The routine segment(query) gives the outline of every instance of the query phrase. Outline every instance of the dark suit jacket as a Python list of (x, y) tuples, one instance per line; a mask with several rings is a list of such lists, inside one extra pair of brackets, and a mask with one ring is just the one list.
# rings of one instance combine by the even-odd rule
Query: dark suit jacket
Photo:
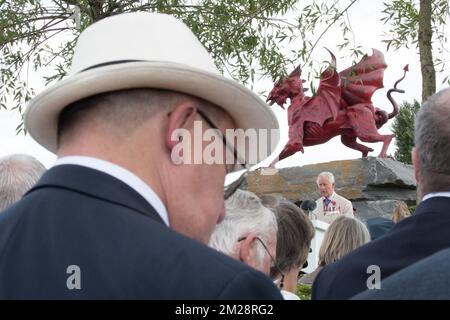
[(446, 249), (441, 251), (402, 270), (394, 274), (382, 281), (380, 290), (367, 290), (353, 298), (357, 300), (388, 300), (437, 299), (450, 299), (450, 249)]
[[(115, 178), (99, 171), (75, 165), (65, 165), (55, 167), (46, 172), (39, 182), (17, 203), (0, 214), (0, 299), (34, 298), (41, 299), (114, 299), (118, 298), (133, 299), (281, 299), (279, 291), (268, 277), (198, 242), (175, 232), (166, 226), (150, 204), (129, 186)], [(80, 289), (68, 289), (67, 283), (76, 285), (76, 272), (67, 269), (72, 265), (80, 267)]]
[(373, 270), (368, 272), (368, 267), (372, 265), (379, 266), (382, 279), (422, 259), (450, 246), (450, 198), (444, 197), (435, 197), (422, 202), (417, 208), (414, 216), (405, 219), (396, 224), (392, 230), (379, 239), (374, 240), (350, 253), (338, 261), (324, 268), (317, 277), (314, 283), (312, 297), (314, 299), (348, 299), (359, 293), (368, 289), (367, 280), (374, 274)]

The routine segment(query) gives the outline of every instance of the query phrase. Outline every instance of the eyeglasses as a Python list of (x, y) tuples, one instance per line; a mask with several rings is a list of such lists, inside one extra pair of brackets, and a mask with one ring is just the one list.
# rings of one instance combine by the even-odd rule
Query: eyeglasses
[[(241, 165), (245, 170), (239, 177), (238, 179), (233, 182), (229, 185), (224, 187), (224, 199), (226, 200), (231, 197), (242, 184), (245, 180), (250, 170), (249, 166), (244, 162), (244, 164), (240, 163), (237, 152), (236, 148), (232, 147), (227, 140), (225, 136), (203, 111), (196, 109), (199, 114), (207, 123), (211, 128), (216, 130), (219, 136), (221, 136), (223, 143), (226, 148), (232, 152), (234, 159), (234, 163), (237, 165)], [(234, 170), (228, 168), (225, 162), (226, 175)]]
[[(271, 260), (272, 265), (277, 271), (281, 276), (280, 285), (279, 283), (280, 290), (283, 288), (284, 284), (284, 280), (285, 276), (281, 269), (274, 258), (269, 251), (267, 247), (261, 238), (257, 237), (255, 237), (261, 244), (269, 256)], [(242, 237), (241, 237), (236, 241), (240, 242), (246, 239), (248, 237), (246, 236)]]

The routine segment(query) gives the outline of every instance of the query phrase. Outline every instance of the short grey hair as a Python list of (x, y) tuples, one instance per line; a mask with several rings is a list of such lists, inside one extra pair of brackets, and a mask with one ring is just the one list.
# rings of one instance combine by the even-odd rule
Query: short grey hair
[(317, 176), (316, 183), (318, 186), (319, 182), (319, 178), (322, 177), (322, 176), (327, 178), (332, 184), (335, 183), (335, 179), (334, 175), (331, 172), (325, 171), (318, 174), (320, 175)]
[[(273, 212), (269, 209), (263, 206), (261, 200), (252, 192), (242, 190), (238, 190), (225, 202), (226, 210), (226, 217), (220, 224), (216, 225), (215, 229), (210, 239), (209, 245), (219, 251), (227, 255), (232, 256), (236, 254), (235, 250), (238, 239), (245, 236), (251, 232), (255, 233), (260, 239), (266, 243), (272, 239), (276, 239), (277, 229), (277, 221)], [(260, 245), (257, 250), (259, 262), (262, 265), (265, 254), (264, 248)]]
[(127, 137), (137, 128), (158, 113), (164, 111), (170, 112), (172, 107), (181, 101), (188, 100), (195, 101), (199, 109), (205, 110), (212, 119), (217, 122), (221, 119), (225, 111), (219, 107), (203, 99), (179, 92), (160, 89), (142, 88), (138, 88), (102, 93), (79, 100), (65, 107), (59, 116), (58, 123), (58, 146), (78, 136), (78, 131), (80, 127), (89, 126), (94, 126), (98, 129), (106, 130), (108, 135), (112, 137), (119, 138)]
[(415, 143), (419, 158), (420, 163), (419, 168), (420, 182), (419, 186), (425, 194), (430, 192), (445, 191), (450, 191), (450, 163), (449, 159), (450, 141), (450, 88), (446, 88), (431, 96), (423, 105), (420, 109), (416, 117), (415, 130)]
[(14, 154), (16, 155), (11, 155), (0, 158), (0, 211), (2, 211), (20, 199), (30, 188), (34, 186), (46, 169), (38, 160), (31, 156), (23, 154)]

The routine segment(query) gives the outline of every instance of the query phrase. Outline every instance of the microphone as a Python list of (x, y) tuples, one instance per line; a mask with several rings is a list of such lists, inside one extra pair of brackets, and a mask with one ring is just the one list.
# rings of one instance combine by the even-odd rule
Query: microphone
[[(314, 211), (316, 209), (317, 205), (315, 201), (313, 200), (304, 200), (301, 205), (301, 209), (305, 212), (310, 219), (315, 219), (317, 218), (312, 216), (312, 211)], [(315, 213), (314, 216), (316, 216)]]
[(315, 210), (317, 206), (315, 201), (311, 200), (304, 200), (301, 205), (301, 209), (307, 212), (309, 212)]

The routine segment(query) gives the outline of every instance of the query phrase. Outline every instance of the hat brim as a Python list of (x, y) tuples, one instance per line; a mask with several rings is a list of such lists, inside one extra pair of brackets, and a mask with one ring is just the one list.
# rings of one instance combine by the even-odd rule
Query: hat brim
[(248, 129), (265, 129), (272, 133), (270, 137), (271, 141), (266, 154), (261, 156), (257, 151), (258, 162), (262, 161), (273, 152), (279, 140), (278, 130), (270, 130), (279, 128), (277, 119), (266, 103), (254, 93), (236, 82), (215, 74), (186, 66), (163, 62), (139, 61), (104, 66), (92, 69), (70, 76), (42, 92), (31, 101), (25, 113), (24, 119), (25, 127), (36, 141), (51, 152), (56, 153), (57, 149), (57, 138), (58, 118), (60, 113), (65, 107), (74, 102), (90, 96), (102, 93), (133, 88), (152, 88), (174, 90), (204, 99), (217, 105), (229, 113), (236, 123), (237, 128)]

